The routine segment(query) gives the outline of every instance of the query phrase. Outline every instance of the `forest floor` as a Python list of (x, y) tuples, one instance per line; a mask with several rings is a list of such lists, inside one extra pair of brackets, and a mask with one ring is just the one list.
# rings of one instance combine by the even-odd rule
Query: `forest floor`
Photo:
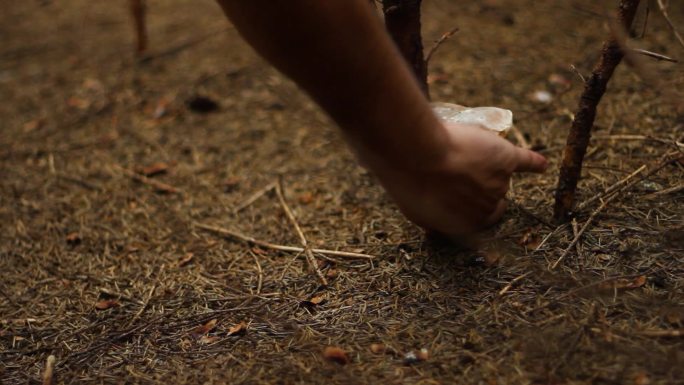
[[(405, 220), (369, 173), (359, 166), (330, 121), (296, 86), (265, 63), (243, 42), (212, 1), (149, 1), (150, 58), (140, 63), (133, 56), (132, 25), (123, 2), (7, 1), (0, 16), (0, 345), (0, 384), (40, 384), (48, 355), (54, 355), (57, 383), (263, 383), (454, 384), (684, 384), (684, 163), (673, 161), (646, 178), (644, 169), (602, 209), (556, 268), (551, 268), (574, 238), (572, 226), (551, 224), (551, 210), (561, 152), (582, 86), (580, 75), (588, 76), (607, 32), (602, 1), (426, 1), (424, 21), (426, 45), (457, 25), (461, 30), (441, 47), (429, 66), (433, 99), (471, 105), (494, 105), (510, 108), (527, 142), (551, 159), (547, 174), (515, 176), (509, 197), (514, 202), (501, 223), (483, 235), (489, 247), (476, 253), (426, 239), (422, 231)], [(644, 166), (650, 171), (667, 156), (681, 156), (684, 112), (674, 104), (684, 88), (682, 64), (647, 59), (643, 67), (619, 66), (600, 108), (580, 187), (579, 202), (585, 202)], [(218, 227), (273, 244), (298, 247), (301, 243), (279, 197), (283, 197), (312, 247), (367, 254), (370, 258), (313, 253), (328, 286), (308, 267), (305, 253), (275, 250), (209, 230)], [(644, 36), (633, 45), (684, 60), (684, 54), (658, 10), (651, 8)], [(576, 227), (581, 228), (601, 204), (595, 199), (577, 212)], [(346, 351), (346, 365), (328, 361), (322, 352), (330, 346)], [(684, 3), (671, 1), (670, 18), (684, 27)], [(203, 98), (217, 102), (216, 111), (200, 112)], [(427, 349), (427, 359), (410, 362), (406, 355)], [(534, 99), (538, 90), (551, 93), (548, 104)], [(642, 8), (636, 23), (640, 32), (646, 16)]]

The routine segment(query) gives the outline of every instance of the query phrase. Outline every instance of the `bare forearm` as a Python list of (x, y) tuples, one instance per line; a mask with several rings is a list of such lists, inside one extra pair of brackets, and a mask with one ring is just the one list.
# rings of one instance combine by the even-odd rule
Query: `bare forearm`
[(366, 0), (218, 0), (225, 12), (248, 42), (263, 56), (307, 91), (338, 124), (363, 153), (370, 157), (374, 154), (397, 161), (411, 163), (409, 153), (419, 155), (416, 160), (440, 156), (446, 136), (433, 115), (419, 87)]

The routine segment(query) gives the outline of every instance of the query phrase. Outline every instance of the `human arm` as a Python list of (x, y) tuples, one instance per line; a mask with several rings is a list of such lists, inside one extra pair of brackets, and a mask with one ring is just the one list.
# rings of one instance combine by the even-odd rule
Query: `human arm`
[(375, 174), (409, 219), (426, 228), (453, 235), (465, 235), (498, 218), (503, 208), (502, 199), (513, 171), (541, 171), (547, 166), (544, 158), (532, 152), (518, 148), (477, 126), (460, 125), (447, 128), (438, 121), (408, 68), (366, 0), (218, 0), (225, 12), (246, 40), (273, 65), (297, 82), (338, 124), (361, 159)]

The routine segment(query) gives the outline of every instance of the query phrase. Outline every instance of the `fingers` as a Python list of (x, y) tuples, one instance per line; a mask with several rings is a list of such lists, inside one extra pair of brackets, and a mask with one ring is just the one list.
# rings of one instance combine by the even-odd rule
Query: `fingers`
[(530, 150), (524, 149), (519, 147), (515, 147), (516, 151), (517, 164), (514, 170), (516, 172), (528, 172), (543, 173), (548, 168), (548, 163), (545, 157), (540, 154)]

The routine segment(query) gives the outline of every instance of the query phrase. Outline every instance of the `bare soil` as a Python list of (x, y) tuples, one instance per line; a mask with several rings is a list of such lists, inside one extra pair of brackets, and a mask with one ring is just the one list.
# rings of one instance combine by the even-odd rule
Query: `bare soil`
[[(277, 73), (243, 42), (212, 1), (149, 1), (150, 57), (141, 62), (133, 56), (132, 25), (123, 2), (68, 1), (5, 1), (0, 23), (0, 384), (40, 384), (48, 355), (56, 356), (54, 379), (57, 383), (197, 383), (576, 384), (684, 384), (684, 164), (675, 161), (623, 191), (595, 216), (578, 243), (554, 270), (550, 268), (574, 238), (573, 228), (550, 223), (557, 167), (584, 76), (589, 73), (608, 30), (603, 16), (617, 1), (426, 1), (424, 16), (426, 45), (457, 25), (461, 30), (439, 49), (429, 66), (434, 100), (509, 107), (528, 143), (549, 157), (553, 167), (544, 175), (521, 175), (512, 182), (510, 209), (502, 222), (484, 235), (487, 249), (470, 251), (430, 239), (404, 219), (373, 178), (357, 162), (330, 121), (294, 84)], [(620, 65), (601, 105), (580, 188), (580, 202), (597, 195), (644, 165), (650, 170), (666, 156), (681, 156), (684, 118), (680, 103), (684, 80), (682, 64), (646, 59), (643, 66)], [(373, 260), (314, 253), (329, 287), (323, 287), (302, 253), (282, 251), (247, 243), (201, 228), (201, 224), (222, 227), (275, 245), (300, 246), (300, 239), (271, 186), (280, 181), (286, 201), (312, 247), (369, 254)], [(684, 60), (684, 54), (653, 2), (644, 36), (633, 45)], [(217, 102), (216, 111), (200, 112), (188, 107), (199, 96)], [(346, 365), (330, 361), (322, 353), (329, 345), (346, 351)], [(576, 228), (581, 228), (600, 205), (598, 200), (577, 212)], [(670, 18), (684, 28), (684, 3), (671, 1)], [(428, 359), (408, 363), (406, 354), (427, 349)], [(536, 91), (551, 92), (550, 104), (529, 98)], [(646, 15), (643, 8), (636, 23), (640, 35)]]

